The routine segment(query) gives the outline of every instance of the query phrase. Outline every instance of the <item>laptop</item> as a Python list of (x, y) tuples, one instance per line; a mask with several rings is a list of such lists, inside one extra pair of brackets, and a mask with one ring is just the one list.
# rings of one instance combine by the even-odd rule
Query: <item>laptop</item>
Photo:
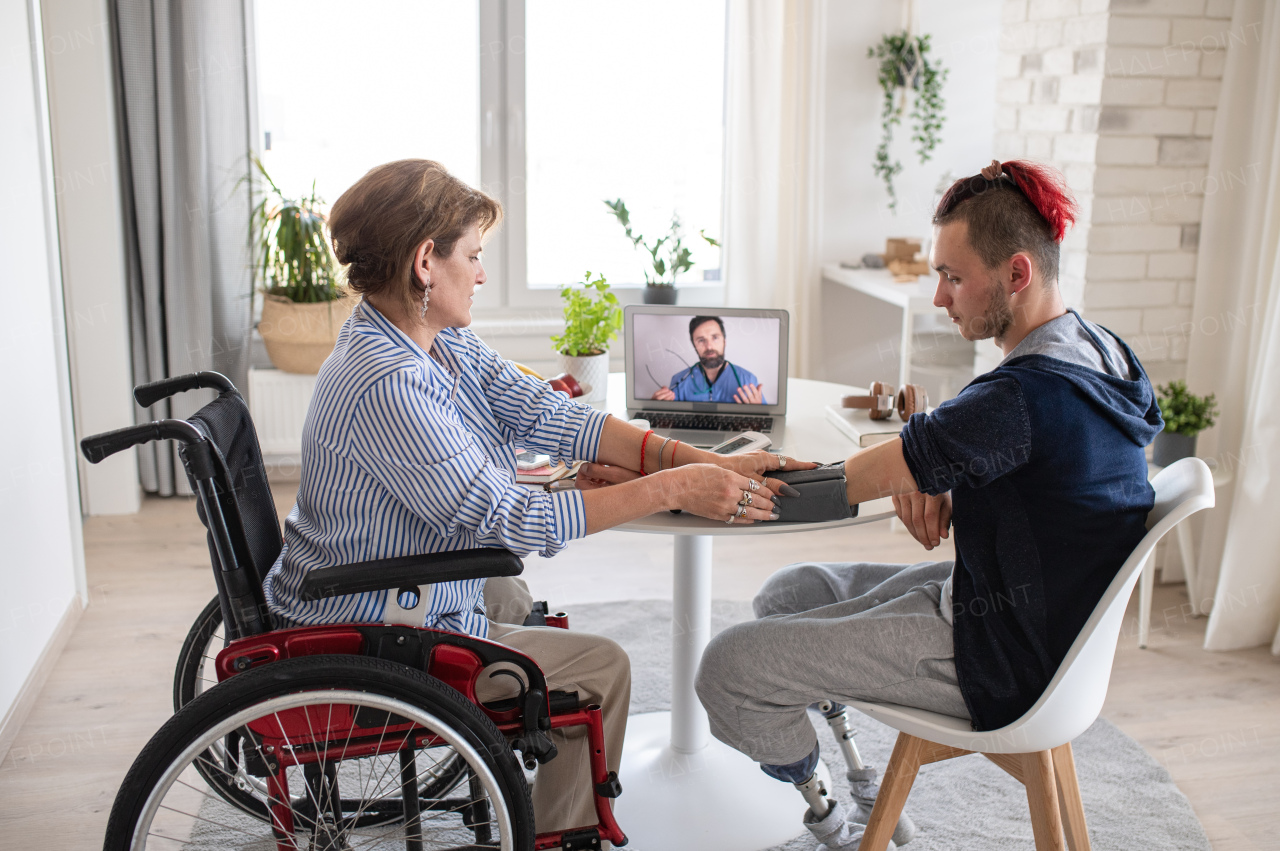
[(655, 433), (706, 449), (744, 431), (757, 431), (769, 437), (775, 447), (783, 445), (787, 399), (789, 314), (785, 310), (647, 305), (628, 305), (624, 311), (624, 328), (627, 405), (628, 417), (648, 420)]

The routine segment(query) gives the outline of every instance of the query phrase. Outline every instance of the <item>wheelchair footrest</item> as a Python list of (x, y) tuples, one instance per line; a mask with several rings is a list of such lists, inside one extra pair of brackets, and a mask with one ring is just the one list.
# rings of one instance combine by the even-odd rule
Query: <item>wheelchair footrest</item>
[(586, 829), (566, 832), (561, 835), (561, 848), (565, 851), (598, 851), (602, 848), (599, 831), (595, 828)]

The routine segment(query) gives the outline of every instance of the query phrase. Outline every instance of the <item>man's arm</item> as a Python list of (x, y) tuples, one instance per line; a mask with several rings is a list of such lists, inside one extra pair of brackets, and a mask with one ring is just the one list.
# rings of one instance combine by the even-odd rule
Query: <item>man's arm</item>
[(940, 544), (940, 539), (948, 537), (951, 515), (951, 503), (949, 491), (936, 497), (920, 493), (904, 456), (902, 438), (894, 438), (852, 455), (844, 464), (850, 505), (886, 496), (892, 496), (895, 511), (912, 536), (929, 551)]
[(967, 386), (957, 397), (941, 404), (930, 415), (914, 414), (904, 428), (901, 436), (859, 452), (845, 462), (849, 504), (892, 495), (896, 511), (914, 535), (927, 549), (938, 544), (950, 523), (950, 490), (961, 483), (978, 488), (1021, 467), (1029, 458), (1031, 442), (1027, 412), (1019, 384), (1013, 379), (984, 377)]
[(851, 505), (897, 494), (916, 493), (918, 487), (904, 456), (902, 438), (896, 437), (850, 455), (844, 465), (848, 500)]

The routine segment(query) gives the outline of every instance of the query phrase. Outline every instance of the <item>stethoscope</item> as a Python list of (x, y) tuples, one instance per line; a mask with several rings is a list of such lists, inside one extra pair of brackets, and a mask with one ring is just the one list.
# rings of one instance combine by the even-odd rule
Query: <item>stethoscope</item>
[[(669, 388), (673, 392), (693, 376), (692, 365), (686, 363), (681, 355), (668, 348), (663, 349), (676, 357), (678, 361), (685, 365), (686, 373), (675, 385)], [(743, 386), (740, 374), (733, 363), (725, 361), (733, 373), (735, 381), (735, 391)], [(645, 367), (647, 373), (656, 386), (663, 387), (662, 383), (654, 377), (648, 364), (646, 362)], [(712, 395), (712, 383), (708, 382), (707, 396)], [(704, 371), (704, 379), (706, 378)]]

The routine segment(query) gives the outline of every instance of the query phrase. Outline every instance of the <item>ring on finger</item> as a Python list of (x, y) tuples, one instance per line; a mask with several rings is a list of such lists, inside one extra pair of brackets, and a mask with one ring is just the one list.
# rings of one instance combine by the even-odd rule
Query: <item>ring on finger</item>
[(780, 469), (785, 469), (788, 459), (780, 453), (776, 455)]
[(750, 478), (749, 483), (750, 490), (753, 492), (758, 491), (762, 484), (758, 481)]
[(726, 524), (732, 524), (737, 515), (736, 513), (729, 515), (728, 519), (726, 520)]
[(738, 510), (734, 516), (737, 518), (741, 518), (747, 515), (747, 505), (740, 505)]
[(742, 497), (739, 502), (739, 505), (748, 506), (752, 505), (753, 501), (753, 496), (752, 492), (748, 490), (744, 490), (742, 493)]

